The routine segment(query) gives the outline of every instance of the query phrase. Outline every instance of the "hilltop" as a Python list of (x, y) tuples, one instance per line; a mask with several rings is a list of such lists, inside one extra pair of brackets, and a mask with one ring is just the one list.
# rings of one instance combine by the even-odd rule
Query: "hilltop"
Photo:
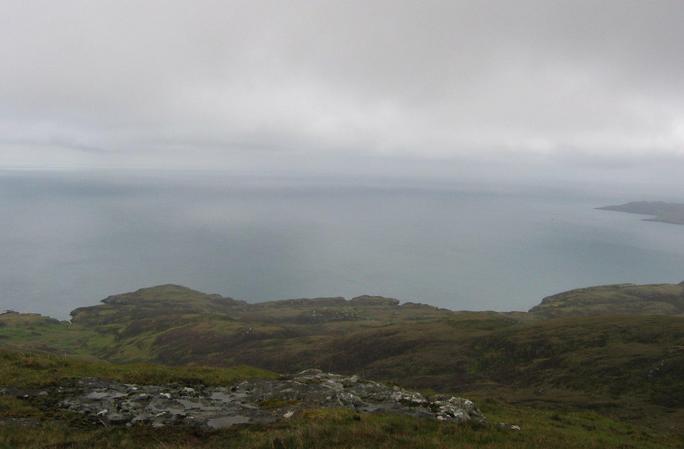
[(646, 285), (622, 284), (592, 287), (573, 290), (561, 293), (544, 298), (540, 304), (530, 309), (530, 313), (543, 318), (571, 317), (605, 315), (659, 315), (684, 316), (684, 282), (677, 284), (658, 284)]
[(613, 419), (652, 426), (665, 434), (684, 428), (684, 284), (635, 285), (623, 284), (579, 289), (548, 297), (528, 312), (463, 312), (376, 296), (299, 298), (253, 304), (216, 294), (208, 294), (177, 285), (164, 285), (106, 297), (99, 305), (74, 309), (70, 323), (32, 314), (0, 313), (0, 342), (6, 349), (77, 356), (84, 360), (112, 362), (113, 371), (132, 362), (180, 367), (205, 366), (226, 369), (242, 366), (266, 372), (291, 373), (314, 368), (349, 376), (356, 375), (424, 391), (462, 394), (483, 404), (486, 413), (487, 400), (497, 400), (494, 416), (506, 407), (534, 406), (534, 410), (596, 411)]
[(636, 396), (660, 403), (684, 403), (684, 396), (669, 398), (665, 392), (672, 381), (671, 375), (653, 376), (656, 367), (659, 373), (680, 372), (684, 342), (684, 284), (643, 285), (624, 284), (575, 290), (548, 297), (527, 313), (460, 312), (414, 303), (403, 303), (391, 298), (364, 296), (348, 300), (340, 297), (291, 299), (252, 304), (175, 285), (156, 286), (105, 298), (100, 305), (73, 310), (71, 322), (61, 322), (36, 315), (0, 315), (0, 340), (10, 347), (86, 356), (116, 362), (149, 362), (175, 365), (198, 364), (217, 366), (249, 365), (279, 372), (292, 372), (312, 368), (351, 374), (357, 373), (414, 387), (438, 390), (480, 389), (483, 385), (505, 387), (527, 387), (545, 390), (556, 388)]

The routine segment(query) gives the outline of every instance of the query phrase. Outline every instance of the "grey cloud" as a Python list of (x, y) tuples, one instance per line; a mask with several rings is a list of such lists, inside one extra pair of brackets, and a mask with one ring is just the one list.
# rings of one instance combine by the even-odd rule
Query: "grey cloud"
[(463, 160), (528, 162), (533, 167), (541, 157), (548, 164), (577, 165), (574, 160), (616, 167), (646, 158), (679, 162), (684, 152), (684, 5), (680, 0), (650, 2), (630, 0), (516, 1), (160, 1), (11, 1), (0, 4), (0, 166), (42, 165), (263, 168), (276, 170), (291, 167), (318, 170), (325, 166), (356, 168), (370, 160), (394, 161), (390, 166), (414, 167), (416, 160), (461, 167)]

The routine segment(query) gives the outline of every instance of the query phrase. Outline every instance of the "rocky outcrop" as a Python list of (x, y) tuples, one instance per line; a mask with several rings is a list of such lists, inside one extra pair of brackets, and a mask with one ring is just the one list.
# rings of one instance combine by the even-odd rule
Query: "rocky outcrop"
[(361, 295), (363, 296), (358, 296), (349, 300), (350, 304), (354, 305), (367, 306), (382, 306), (389, 307), (398, 306), (400, 303), (400, 301), (394, 298), (383, 297), (381, 296)]
[(326, 407), (348, 408), (360, 412), (396, 413), (458, 423), (485, 424), (486, 419), (471, 400), (454, 397), (442, 397), (428, 398), (420, 393), (361, 379), (356, 376), (345, 376), (314, 370), (306, 370), (295, 375), (275, 380), (250, 380), (228, 387), (191, 387), (179, 385), (154, 386), (125, 384), (95, 379), (82, 380), (72, 387), (62, 387), (59, 393), (64, 398), (60, 403), (61, 407), (87, 416), (90, 420), (107, 425), (127, 425), (144, 424), (160, 427), (176, 424), (193, 425), (218, 429), (240, 424), (273, 422), (277, 420), (291, 418), (306, 409)]

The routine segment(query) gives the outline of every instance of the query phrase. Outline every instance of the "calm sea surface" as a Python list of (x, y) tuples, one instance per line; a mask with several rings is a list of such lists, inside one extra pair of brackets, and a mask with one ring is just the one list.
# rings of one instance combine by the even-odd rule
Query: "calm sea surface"
[(162, 283), (174, 283), (251, 301), (298, 297), (379, 294), (458, 309), (527, 310), (546, 295), (577, 287), (616, 282), (678, 282), (684, 279), (684, 226), (645, 222), (635, 215), (593, 210), (598, 206), (632, 199), (601, 197), (569, 192), (432, 184), (427, 185), (336, 180), (251, 179), (214, 175), (117, 174), (53, 172), (0, 172), (0, 308), (39, 312), (63, 318), (76, 306), (91, 305), (107, 295)]

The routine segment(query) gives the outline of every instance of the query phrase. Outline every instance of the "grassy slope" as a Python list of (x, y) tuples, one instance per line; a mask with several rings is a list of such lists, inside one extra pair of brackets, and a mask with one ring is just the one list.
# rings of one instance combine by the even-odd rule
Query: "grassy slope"
[(95, 429), (88, 427), (76, 427), (60, 420), (54, 420), (50, 423), (33, 427), (30, 432), (17, 424), (5, 426), (0, 434), (0, 448), (43, 449), (55, 447), (113, 449), (153, 448), (166, 449), (209, 448), (272, 449), (338, 448), (357, 449), (431, 448), (530, 449), (664, 449), (681, 447), (681, 439), (618, 422), (593, 413), (564, 413), (554, 414), (521, 408), (501, 410), (501, 415), (516, 419), (524, 427), (521, 432), (504, 431), (491, 428), (475, 429), (414, 418), (385, 415), (358, 415), (346, 410), (313, 410), (291, 421), (270, 426), (231, 429), (217, 432), (205, 432), (182, 428), (159, 430), (139, 427), (130, 429)]
[(159, 365), (138, 363), (126, 364), (114, 364), (107, 362), (69, 356), (63, 356), (34, 352), (26, 352), (6, 349), (0, 351), (0, 385), (24, 388), (38, 388), (74, 379), (94, 377), (128, 383), (149, 384), (176, 383), (214, 385), (223, 385), (250, 378), (273, 378), (277, 375), (268, 371), (246, 366), (239, 366), (227, 368), (219, 368), (196, 366), (168, 367)]
[[(344, 372), (358, 372), (423, 388), (457, 389), (492, 381), (507, 385), (601, 391), (607, 394), (629, 394), (667, 401), (661, 392), (680, 388), (676, 376), (683, 373), (680, 348), (684, 346), (684, 320), (678, 317), (658, 316), (606, 316), (595, 318), (519, 321), (502, 314), (483, 312), (452, 312), (431, 307), (366, 305), (334, 299), (288, 301), (249, 305), (221, 300), (189, 290), (185, 298), (177, 286), (167, 286), (138, 293), (135, 299), (117, 298), (104, 305), (79, 311), (74, 316), (74, 328), (105, 330), (116, 342), (99, 355), (114, 360), (150, 360), (168, 363), (206, 363), (214, 365), (250, 364), (278, 371), (292, 371), (312, 367)], [(606, 311), (606, 297), (613, 303), (626, 295), (636, 296), (643, 289), (641, 298), (659, 303), (679, 296), (683, 286), (636, 286), (587, 289), (566, 294), (547, 302), (568, 315), (585, 302), (600, 302)], [(175, 296), (174, 302), (163, 299), (169, 288)]]
[[(415, 448), (495, 448), (499, 449), (584, 448), (675, 448), (684, 443), (680, 438), (671, 434), (652, 431), (642, 426), (622, 422), (591, 412), (537, 410), (529, 407), (512, 406), (493, 400), (481, 401), (482, 408), (493, 422), (514, 422), (522, 426), (522, 431), (499, 430), (494, 426), (474, 428), (403, 416), (358, 414), (348, 410), (314, 409), (292, 420), (269, 426), (251, 426), (211, 432), (182, 428), (159, 430), (142, 427), (106, 429), (86, 424), (75, 415), (48, 409), (43, 402), (51, 399), (35, 395), (25, 400), (0, 395), (0, 448), (67, 448), (163, 448), (167, 449), (194, 448)], [(0, 385), (25, 384), (24, 379), (30, 379), (30, 384), (37, 387), (51, 384), (60, 379), (96, 375), (129, 382), (187, 381), (188, 370), (156, 366), (112, 366), (102, 363), (41, 354), (28, 354), (0, 351), (0, 359), (4, 368), (0, 373)], [(229, 383), (245, 377), (270, 375), (266, 373), (239, 368), (205, 370), (188, 380), (208, 383)]]
[(545, 298), (542, 303), (530, 310), (532, 314), (542, 318), (548, 318), (578, 316), (613, 315), (621, 314), (626, 315), (661, 315), (684, 316), (684, 283), (679, 284), (663, 284), (643, 285), (625, 284), (602, 286), (572, 290)]
[(0, 315), (0, 346), (17, 346), (24, 349), (74, 354), (84, 356), (93, 356), (105, 350), (116, 343), (114, 336), (110, 334), (83, 327), (75, 327), (66, 322), (62, 322), (36, 314), (5, 313)]
[[(340, 298), (284, 301), (251, 305), (170, 285), (108, 298), (103, 305), (75, 310), (72, 325), (34, 315), (0, 314), (0, 341), (26, 349), (50, 350), (59, 353), (85, 354), (117, 362), (153, 362), (223, 366), (246, 364), (284, 373), (317, 366), (325, 370), (362, 374), (415, 387), (447, 390), (472, 389), (493, 383), (517, 388), (564, 389), (597, 392), (611, 396), (628, 395), (667, 406), (684, 406), (682, 390), (684, 374), (684, 318), (665, 316), (613, 316), (522, 320), (491, 312), (453, 312), (428, 306), (384, 304), (380, 301), (345, 301)], [(678, 286), (619, 286), (578, 290), (547, 299), (544, 306), (553, 307), (552, 317), (560, 313), (572, 316), (578, 303), (616, 301), (627, 294), (661, 302), (663, 298), (675, 298), (684, 287)], [(547, 316), (538, 310), (531, 316)]]
[[(646, 423), (666, 432), (684, 429), (684, 319), (661, 305), (678, 301), (682, 285), (637, 286), (628, 285), (584, 289), (557, 295), (532, 313), (454, 312), (422, 305), (397, 305), (387, 301), (345, 301), (339, 298), (283, 301), (251, 305), (174, 286), (163, 286), (108, 298), (104, 305), (76, 310), (72, 325), (36, 316), (25, 317), (0, 315), (0, 342), (17, 347), (96, 356), (114, 361), (135, 361), (226, 366), (245, 364), (282, 372), (314, 367), (396, 382), (409, 387), (447, 391), (464, 391), (476, 398), (497, 398), (507, 404), (532, 404), (538, 413), (594, 409), (606, 415)], [(592, 311), (601, 317), (574, 317), (583, 308), (601, 305)], [(614, 309), (624, 314), (627, 309), (631, 316), (613, 314)]]

